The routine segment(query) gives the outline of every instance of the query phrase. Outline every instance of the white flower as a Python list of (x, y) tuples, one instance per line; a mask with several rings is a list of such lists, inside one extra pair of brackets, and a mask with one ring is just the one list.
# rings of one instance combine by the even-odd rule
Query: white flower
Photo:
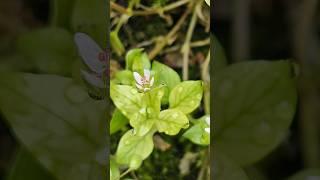
[(210, 134), (210, 121), (210, 117), (206, 117), (205, 120), (205, 121), (209, 126), (208, 128), (205, 128), (205, 131)]
[(105, 84), (103, 80), (103, 77), (107, 76), (107, 70), (106, 72), (107, 66), (107, 52), (102, 50), (96, 42), (87, 35), (83, 33), (76, 33), (74, 39), (78, 49), (78, 51), (84, 62), (88, 67), (91, 71), (92, 72), (88, 72), (83, 70), (81, 72), (85, 80), (88, 82), (92, 85), (100, 88), (104, 88)]
[(150, 90), (154, 83), (154, 77), (151, 77), (150, 70), (144, 69), (144, 73), (142, 77), (138, 72), (134, 72), (133, 74), (136, 82), (136, 87), (141, 91), (145, 92), (149, 90)]

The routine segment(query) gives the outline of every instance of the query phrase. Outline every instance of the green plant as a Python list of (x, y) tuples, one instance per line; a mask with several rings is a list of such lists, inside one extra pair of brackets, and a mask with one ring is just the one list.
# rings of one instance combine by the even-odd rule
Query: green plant
[[(111, 160), (111, 168), (110, 179), (118, 179), (131, 171), (138, 169), (141, 165), (144, 159), (148, 157), (152, 151), (154, 146), (153, 141), (153, 135), (157, 132), (173, 136), (178, 134), (180, 130), (189, 127), (189, 122), (188, 115), (192, 112), (200, 105), (203, 95), (203, 85), (202, 81), (185, 81), (181, 82), (178, 74), (171, 68), (157, 61), (153, 61), (151, 66), (150, 61), (142, 49), (133, 49), (127, 53), (126, 60), (126, 70), (120, 71), (116, 74), (116, 78), (111, 81), (110, 90), (110, 95), (117, 109), (111, 121), (111, 130), (113, 133), (122, 127), (117, 123), (126, 124), (121, 122), (128, 122), (132, 128), (125, 133), (121, 138), (116, 152), (114, 156)], [(121, 165), (127, 167), (126, 171), (120, 175), (117, 165)], [(207, 135), (203, 141), (204, 145), (209, 143), (209, 136)], [(186, 133), (186, 137), (192, 137), (192, 131)], [(209, 126), (203, 125), (203, 133)], [(166, 105), (167, 108), (162, 108)]]

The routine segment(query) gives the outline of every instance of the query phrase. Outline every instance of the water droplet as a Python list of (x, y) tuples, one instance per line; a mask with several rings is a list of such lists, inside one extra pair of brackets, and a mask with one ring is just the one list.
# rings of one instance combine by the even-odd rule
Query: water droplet
[(131, 142), (129, 141), (125, 141), (125, 143), (123, 144), (127, 145)]
[(179, 114), (175, 113), (172, 115), (172, 119), (173, 117), (174, 119), (178, 117), (178, 115)]
[(137, 94), (137, 91), (135, 89), (131, 89), (130, 93), (131, 92), (133, 94)]
[(271, 143), (269, 142), (273, 140), (273, 137), (271, 137), (275, 134), (271, 132), (273, 131), (272, 130), (271, 126), (266, 122), (268, 121), (262, 121), (258, 124), (257, 124), (253, 130), (252, 137), (257, 144), (261, 145), (265, 145)]
[(88, 97), (86, 92), (84, 91), (82, 91), (81, 87), (77, 85), (73, 84), (72, 84), (68, 86), (67, 86), (65, 90), (65, 95), (67, 99), (73, 103), (80, 103), (85, 101)]
[(146, 114), (146, 108), (141, 108), (139, 112), (139, 113), (144, 114)]
[(147, 108), (147, 113), (152, 114), (153, 112), (153, 108)]
[(281, 119), (285, 119), (290, 118), (290, 117), (292, 113), (292, 109), (291, 111), (290, 106), (288, 102), (287, 101), (283, 101), (274, 108), (276, 108), (275, 110), (275, 114), (277, 114)]

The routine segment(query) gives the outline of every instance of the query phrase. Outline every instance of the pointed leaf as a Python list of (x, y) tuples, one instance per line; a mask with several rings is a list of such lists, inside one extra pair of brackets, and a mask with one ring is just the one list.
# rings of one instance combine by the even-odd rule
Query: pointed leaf
[(218, 72), (215, 78), (213, 87), (215, 87), (213, 104), (214, 108), (213, 116), (215, 121), (214, 134), (215, 147), (229, 156), (233, 159), (240, 165), (247, 165), (255, 162), (261, 159), (276, 147), (285, 137), (287, 130), (293, 119), (295, 112), (297, 100), (297, 95), (295, 82), (295, 78), (292, 73), (291, 63), (287, 61), (278, 61), (274, 62), (262, 61), (253, 61), (249, 62), (239, 63), (230, 66)]
[(171, 91), (175, 86), (181, 82), (180, 78), (177, 72), (172, 69), (164, 64), (160, 63), (161, 62), (154, 61), (152, 65), (152, 70), (154, 71), (155, 75), (155, 85), (165, 85), (165, 94), (163, 98), (162, 103), (167, 104), (169, 100), (169, 95)]
[[(70, 79), (52, 75), (14, 74), (16, 73), (1, 73), (0, 84), (0, 103), (1, 111), (12, 128), (15, 135), (19, 140), (48, 171), (60, 180), (71, 179), (86, 180), (90, 179), (91, 172), (95, 171), (102, 172), (103, 165), (99, 165), (96, 159), (97, 154), (104, 146), (105, 140), (105, 106), (104, 102), (96, 102), (91, 99), (84, 90)], [(98, 179), (103, 179), (105, 175), (96, 173)]]
[(184, 81), (174, 87), (170, 94), (169, 99), (170, 108), (174, 108), (179, 110), (186, 114), (190, 113), (196, 109), (200, 104), (202, 99), (203, 93), (203, 88), (202, 81)]
[(117, 163), (122, 164), (129, 165), (130, 168), (134, 169), (138, 169), (142, 163), (142, 161), (148, 157), (151, 153), (153, 150), (154, 145), (153, 142), (153, 132), (148, 133), (144, 136), (138, 136), (134, 134), (134, 129), (130, 130), (123, 136), (122, 137), (120, 141), (117, 149), (116, 156)]
[(156, 125), (158, 129), (159, 132), (163, 132), (169, 135), (177, 135), (182, 128), (187, 128), (189, 125), (189, 121), (185, 114), (180, 111), (176, 109), (169, 109), (160, 112), (159, 118), (160, 119), (156, 120)]

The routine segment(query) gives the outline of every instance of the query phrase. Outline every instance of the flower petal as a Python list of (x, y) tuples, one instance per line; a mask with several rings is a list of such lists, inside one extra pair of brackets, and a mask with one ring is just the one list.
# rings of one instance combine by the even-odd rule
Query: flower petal
[(101, 88), (105, 88), (105, 86), (103, 80), (101, 78), (97, 77), (97, 75), (89, 73), (85, 71), (81, 70), (81, 72), (85, 80), (90, 84), (96, 87)]
[(133, 73), (136, 83), (140, 84), (138, 85), (143, 85), (143, 80), (142, 76), (138, 73), (137, 72), (133, 72)]
[(150, 70), (146, 69), (144, 69), (144, 76), (147, 81), (151, 80), (150, 79)]
[(106, 63), (102, 63), (99, 58), (101, 58), (101, 53), (105, 53), (104, 52), (99, 46), (96, 42), (87, 35), (83, 33), (76, 33), (74, 37), (75, 42), (77, 46), (79, 53), (82, 58), (84, 62), (90, 69), (91, 70), (97, 73), (100, 73), (105, 69)]

